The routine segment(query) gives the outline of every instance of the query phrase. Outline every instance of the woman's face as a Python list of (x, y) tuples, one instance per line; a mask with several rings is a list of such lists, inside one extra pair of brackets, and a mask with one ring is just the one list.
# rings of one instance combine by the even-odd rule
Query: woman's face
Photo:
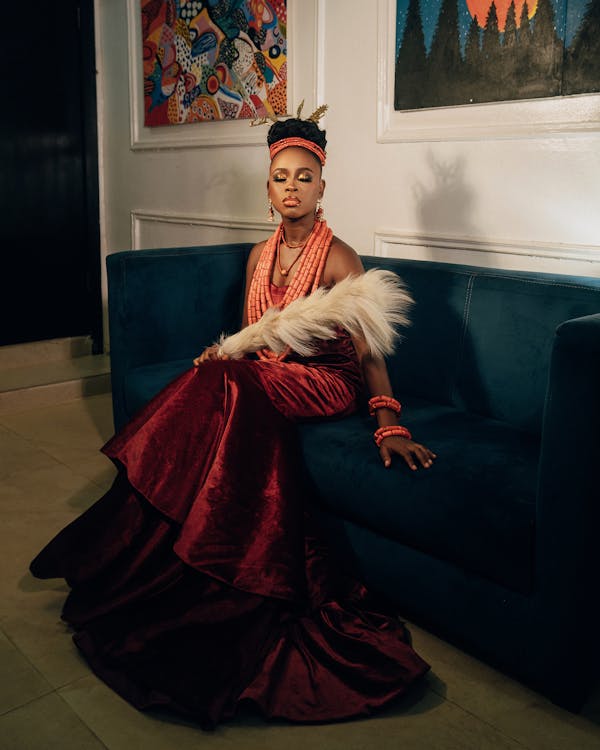
[(300, 147), (289, 147), (278, 153), (271, 162), (269, 178), (267, 185), (269, 197), (276, 211), (284, 218), (297, 220), (309, 215), (313, 218), (317, 202), (323, 195), (325, 184), (321, 177), (321, 165), (317, 158), (309, 151)]

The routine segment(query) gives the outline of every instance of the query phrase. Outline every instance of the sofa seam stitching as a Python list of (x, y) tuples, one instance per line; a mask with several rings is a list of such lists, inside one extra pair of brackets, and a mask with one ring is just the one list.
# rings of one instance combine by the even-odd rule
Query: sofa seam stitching
[(491, 275), (482, 277), (486, 278), (504, 280), (508, 280), (520, 282), (527, 284), (541, 286), (548, 286), (566, 289), (576, 289), (588, 291), (596, 293), (598, 290), (596, 286), (591, 286), (568, 284), (561, 282), (556, 282), (533, 279), (526, 279), (516, 276), (510, 276)]
[(464, 347), (470, 314), (470, 307), (474, 285), (477, 275), (475, 274), (470, 274), (466, 289), (465, 302), (463, 308), (463, 317), (461, 329), (461, 333), (458, 351), (455, 367), (455, 373), (452, 386), (450, 392), (451, 403), (454, 404), (457, 397), (457, 386), (460, 369), (464, 351)]
[[(477, 276), (486, 279), (508, 280), (542, 286), (550, 286), (568, 289), (577, 289), (597, 293), (599, 288), (593, 285), (589, 286), (578, 284), (569, 284), (564, 282), (539, 279), (529, 279), (513, 275), (503, 275), (496, 273), (476, 273), (464, 270), (457, 269), (453, 269), (451, 273), (462, 276), (466, 276), (472, 279)], [(407, 260), (402, 258), (387, 258), (384, 260)], [(528, 273), (535, 273), (533, 270)], [(371, 258), (376, 256), (367, 256)], [(590, 277), (592, 280), (596, 277)]]

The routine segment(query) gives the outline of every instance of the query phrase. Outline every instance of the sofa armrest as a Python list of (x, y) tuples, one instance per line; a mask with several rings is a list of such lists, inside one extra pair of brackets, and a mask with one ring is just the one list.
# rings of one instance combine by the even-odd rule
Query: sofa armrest
[(249, 242), (202, 247), (120, 252), (107, 256), (111, 369), (115, 424), (122, 425), (124, 413), (124, 384), (128, 371), (141, 366), (189, 358), (190, 362), (207, 345), (213, 342), (221, 331), (236, 331), (240, 326), (246, 259), (252, 246)]
[[(595, 592), (600, 561), (598, 539), (600, 525), (600, 313), (566, 321), (557, 328), (552, 354), (545, 408), (540, 457), (537, 518), (537, 561), (536, 571), (542, 595), (554, 601), (554, 612), (567, 632), (570, 621), (581, 627), (580, 615), (585, 612), (586, 627), (595, 628), (599, 623), (600, 607)], [(584, 633), (578, 632), (576, 638), (585, 638)]]
[(557, 329), (556, 334), (561, 347), (577, 351), (586, 352), (591, 355), (600, 353), (600, 313), (589, 315), (564, 322)]

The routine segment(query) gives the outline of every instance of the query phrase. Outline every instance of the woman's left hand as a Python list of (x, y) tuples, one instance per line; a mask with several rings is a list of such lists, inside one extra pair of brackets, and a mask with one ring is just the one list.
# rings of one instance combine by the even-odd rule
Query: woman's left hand
[(411, 470), (417, 470), (419, 464), (424, 468), (428, 469), (432, 466), (434, 459), (438, 456), (425, 446), (410, 439), (398, 436), (385, 437), (381, 443), (379, 449), (380, 455), (385, 467), (388, 468), (392, 462), (392, 455), (396, 454), (402, 457)]
[(202, 363), (206, 361), (219, 359), (226, 360), (230, 359), (228, 355), (219, 353), (220, 347), (217, 343), (204, 350), (200, 356), (195, 358), (193, 361), (194, 366), (198, 366)]

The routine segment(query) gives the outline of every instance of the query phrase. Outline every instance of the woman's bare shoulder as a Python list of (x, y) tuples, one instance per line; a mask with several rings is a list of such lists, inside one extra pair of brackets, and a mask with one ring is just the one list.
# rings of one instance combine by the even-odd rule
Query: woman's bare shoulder
[(253, 246), (248, 256), (247, 263), (247, 268), (250, 272), (255, 268), (257, 264), (263, 250), (266, 244), (266, 240), (260, 242)]
[(255, 257), (260, 255), (266, 244), (267, 240), (264, 240), (254, 245), (249, 254), (249, 257)]
[(350, 275), (361, 274), (364, 270), (358, 253), (348, 244), (334, 235), (325, 267), (324, 278), (325, 285), (329, 285), (338, 282)]

